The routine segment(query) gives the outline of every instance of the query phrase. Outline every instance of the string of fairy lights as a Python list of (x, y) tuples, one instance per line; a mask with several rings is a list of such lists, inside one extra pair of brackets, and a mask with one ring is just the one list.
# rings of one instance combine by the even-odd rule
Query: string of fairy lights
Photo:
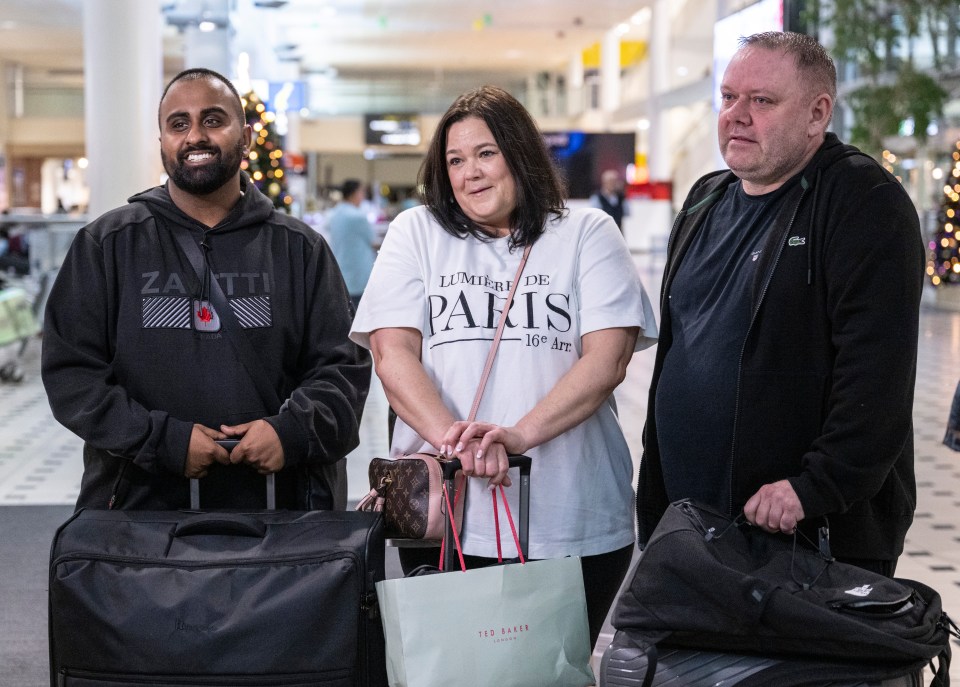
[(293, 200), (292, 196), (288, 193), (283, 162), (282, 138), (275, 127), (276, 115), (267, 109), (265, 105), (255, 92), (251, 91), (241, 98), (247, 123), (253, 128), (254, 139), (247, 159), (242, 161), (241, 166), (250, 176), (254, 184), (273, 201), (275, 207), (289, 210)]
[(960, 220), (957, 215), (960, 210), (960, 141), (958, 141), (952, 154), (953, 164), (952, 171), (944, 175), (946, 183), (943, 187), (944, 196), (938, 216), (938, 226), (936, 234), (929, 243), (930, 255), (927, 267), (927, 274), (932, 284), (936, 286), (960, 284)]

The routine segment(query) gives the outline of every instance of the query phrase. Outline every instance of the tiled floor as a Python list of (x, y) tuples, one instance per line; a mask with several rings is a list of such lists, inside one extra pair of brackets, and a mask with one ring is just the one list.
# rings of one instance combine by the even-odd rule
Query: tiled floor
[[(935, 310), (926, 302), (921, 315), (921, 334), (915, 412), (918, 500), (916, 520), (908, 535), (905, 555), (900, 559), (897, 575), (926, 582), (941, 593), (946, 611), (960, 620), (960, 454), (940, 444), (953, 393), (960, 374), (960, 314)], [(0, 505), (72, 505), (78, 491), (81, 472), (80, 441), (52, 419), (38, 375), (39, 341), (32, 341), (21, 358), (27, 378), (19, 385), (0, 384)], [(364, 416), (361, 445), (349, 458), (351, 498), (359, 498), (366, 490), (366, 467), (370, 457), (386, 453), (386, 402), (379, 386), (375, 382)], [(622, 422), (636, 461), (641, 453), (641, 430), (654, 351), (638, 352), (617, 395)], [(660, 263), (656, 256), (636, 255), (636, 262), (644, 282), (655, 300), (659, 289)], [(960, 684), (960, 659), (954, 661), (952, 676)], [(12, 357), (12, 351), (4, 351), (0, 361)]]

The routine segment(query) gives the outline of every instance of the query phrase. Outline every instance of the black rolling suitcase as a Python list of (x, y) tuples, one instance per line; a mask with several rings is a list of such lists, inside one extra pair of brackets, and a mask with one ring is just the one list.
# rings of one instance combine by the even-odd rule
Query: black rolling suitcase
[(904, 579), (892, 579), (836, 561), (830, 554), (828, 531), (822, 527), (818, 543), (806, 542), (801, 535), (770, 535), (738, 518), (729, 519), (689, 500), (671, 503), (640, 556), (613, 613), (614, 639), (601, 658), (600, 685), (607, 687), (713, 687), (915, 687), (923, 684), (923, 669), (929, 665), (932, 685), (945, 687), (949, 684), (950, 636), (960, 637), (956, 626), (942, 610), (940, 595), (922, 583)]
[(727, 653), (676, 648), (662, 648), (658, 650), (657, 661), (651, 661), (649, 655), (635, 639), (631, 638), (629, 630), (616, 631), (612, 641), (601, 658), (599, 687), (783, 687), (804, 685), (812, 687), (922, 687), (922, 672), (913, 666), (905, 668), (901, 677), (870, 680), (833, 680), (831, 671), (850, 666), (832, 666), (828, 663), (786, 659), (760, 655)]
[(380, 514), (336, 511), (170, 512), (81, 510), (59, 528), (52, 543), (49, 578), (49, 632), (51, 685), (63, 687), (118, 687), (122, 685), (337, 687), (385, 687), (384, 642), (374, 584), (384, 578), (384, 541)]

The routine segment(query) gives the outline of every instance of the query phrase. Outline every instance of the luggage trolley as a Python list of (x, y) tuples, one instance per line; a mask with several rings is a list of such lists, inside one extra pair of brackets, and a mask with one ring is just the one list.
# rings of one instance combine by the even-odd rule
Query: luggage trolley
[(17, 349), (13, 360), (5, 360), (0, 366), (0, 381), (18, 383), (23, 381), (24, 373), (20, 361), (30, 339), (38, 335), (40, 328), (30, 299), (24, 289), (16, 286), (7, 286), (0, 289), (0, 346), (4, 349), (16, 344)]

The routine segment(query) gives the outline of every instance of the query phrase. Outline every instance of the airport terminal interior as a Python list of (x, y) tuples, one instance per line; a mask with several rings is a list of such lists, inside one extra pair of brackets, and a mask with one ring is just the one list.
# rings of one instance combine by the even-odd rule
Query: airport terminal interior
[[(0, 687), (37, 687), (50, 683), (47, 661), (47, 559), (54, 530), (72, 513), (82, 475), (81, 440), (54, 421), (39, 377), (43, 306), (68, 244), (84, 223), (163, 179), (155, 132), (157, 103), (164, 83), (183, 68), (204, 66), (233, 79), (260, 128), (260, 162), (248, 161), (247, 171), (278, 206), (326, 235), (326, 218), (345, 179), (356, 178), (370, 189), (364, 207), (380, 241), (397, 213), (416, 202), (416, 172), (440, 115), (458, 94), (489, 82), (506, 88), (531, 111), (569, 185), (569, 206), (588, 205), (603, 171), (615, 170), (623, 184), (627, 209), (622, 231), (639, 276), (656, 302), (672, 220), (693, 181), (724, 164), (716, 147), (716, 79), (743, 34), (767, 30), (809, 30), (811, 8), (842, 5), (793, 0), (494, 0), (482, 3), (421, 0), (0, 0), (0, 463)], [(953, 229), (960, 170), (960, 5), (934, 2), (914, 27), (902, 10), (914, 2), (873, 3), (887, 12), (864, 18), (894, 25), (900, 38), (887, 46), (879, 77), (840, 48), (845, 35), (827, 9), (816, 27), (839, 66), (840, 90), (833, 128), (843, 139), (855, 139), (900, 179), (917, 208), (930, 253), (922, 300), (914, 414), (918, 507), (896, 575), (925, 582), (941, 594), (946, 612), (960, 621), (960, 453), (942, 444), (952, 400), (960, 378), (960, 255)], [(861, 88), (872, 79), (890, 84), (905, 63), (923, 76), (929, 108), (891, 111), (893, 130), (864, 125)], [(371, 458), (388, 455), (386, 397), (374, 375), (361, 426), (361, 445), (348, 456), (349, 498), (353, 504), (368, 492), (367, 467)], [(655, 349), (635, 353), (625, 380), (614, 394), (636, 469), (643, 453), (642, 433)], [(595, 665), (614, 632), (608, 620), (594, 655)], [(400, 575), (395, 551), (388, 551), (388, 575)], [(15, 323), (3, 320), (16, 307), (29, 313)], [(950, 674), (960, 682), (960, 659), (955, 659)]]

